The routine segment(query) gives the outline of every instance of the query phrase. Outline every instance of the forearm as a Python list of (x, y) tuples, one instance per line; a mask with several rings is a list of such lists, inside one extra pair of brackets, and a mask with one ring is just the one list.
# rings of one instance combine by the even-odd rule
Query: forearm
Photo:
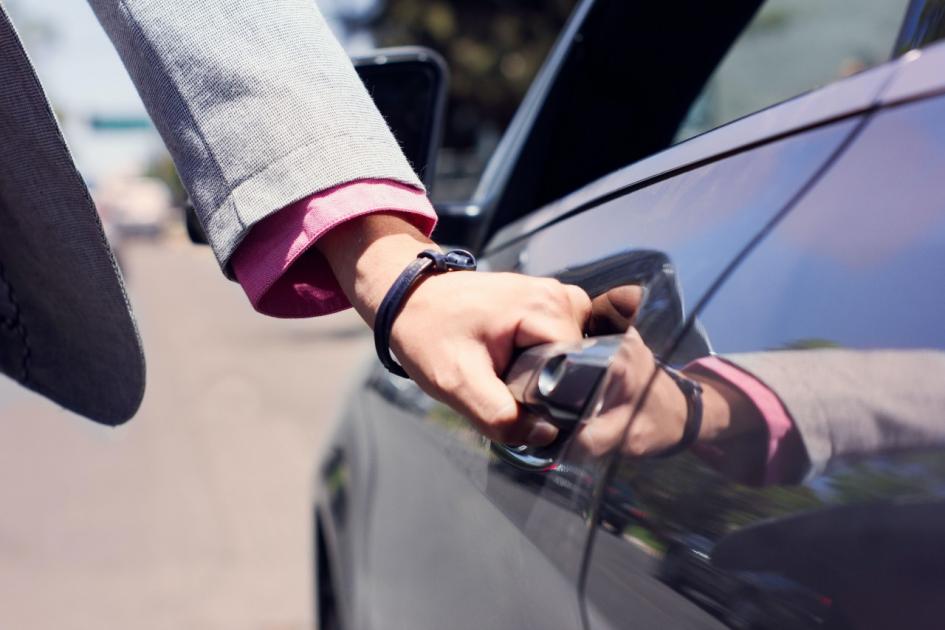
[(411, 223), (400, 216), (382, 213), (353, 218), (324, 235), (315, 245), (326, 258), (345, 295), (367, 324), (373, 327), (374, 316), (385, 294), (401, 271), (424, 249), (436, 248), (435, 244)]
[(112, 40), (176, 164), (219, 262), (227, 269), (234, 250), (244, 240), (249, 229), (278, 210), (313, 193), (358, 180), (388, 180), (423, 189), (348, 58), (312, 2), (303, 0), (281, 0), (277, 4), (243, 0), (88, 0)]
[(945, 353), (934, 350), (864, 350), (826, 348), (814, 350), (787, 350), (776, 352), (730, 355), (727, 360), (760, 379), (777, 394), (796, 426), (800, 442), (809, 459), (809, 467), (803, 472), (809, 476), (821, 474), (831, 462), (844, 457), (860, 457), (884, 452), (931, 448), (945, 443), (945, 425), (939, 421), (942, 405), (941, 384), (945, 378)]

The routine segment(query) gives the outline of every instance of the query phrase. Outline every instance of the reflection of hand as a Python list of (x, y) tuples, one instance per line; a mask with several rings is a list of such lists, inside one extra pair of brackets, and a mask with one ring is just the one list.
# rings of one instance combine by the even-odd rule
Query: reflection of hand
[[(595, 456), (617, 449), (625, 456), (636, 457), (656, 455), (676, 445), (682, 437), (688, 411), (687, 402), (678, 385), (663, 369), (657, 366), (654, 356), (635, 329), (629, 328), (602, 385), (596, 412), (581, 429), (578, 439), (581, 447)], [(764, 427), (763, 420), (738, 391), (697, 368), (686, 372), (685, 376), (702, 384), (703, 420), (697, 442), (728, 441), (738, 435)], [(744, 444), (754, 447), (758, 440), (745, 440)]]
[(644, 292), (643, 287), (636, 285), (621, 285), (595, 297), (592, 301), (591, 315), (588, 325), (588, 334), (594, 336), (621, 333), (627, 330), (633, 323), (643, 299)]
[[(616, 449), (628, 456), (642, 456), (656, 454), (673, 446), (682, 438), (687, 412), (686, 400), (678, 386), (656, 363), (652, 353), (634, 328), (629, 328), (615, 356), (600, 391), (597, 411), (582, 428), (578, 438), (582, 446), (594, 456)], [(646, 390), (652, 379), (652, 386)]]
[[(406, 301), (392, 328), (392, 349), (410, 376), (423, 390), (465, 415), (487, 438), (506, 443), (546, 444), (555, 437), (557, 430), (547, 422), (536, 422), (520, 413), (519, 407), (499, 375), (503, 373), (516, 349), (554, 341), (579, 341), (590, 310), (590, 299), (581, 289), (551, 280), (513, 274), (454, 272), (423, 278)], [(398, 274), (417, 254), (433, 244), (396, 216), (372, 215), (346, 223), (331, 232), (319, 242), (345, 292), (365, 320), (372, 324), (379, 303)]]

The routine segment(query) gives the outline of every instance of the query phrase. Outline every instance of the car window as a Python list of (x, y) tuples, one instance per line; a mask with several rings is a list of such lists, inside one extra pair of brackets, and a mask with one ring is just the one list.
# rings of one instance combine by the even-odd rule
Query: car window
[[(483, 235), (486, 239), (508, 224), (620, 168), (652, 156), (689, 137), (888, 60), (905, 39), (898, 36), (909, 0), (839, 0), (821, 3), (811, 0), (741, 0), (711, 4), (695, 0), (671, 3), (600, 0), (587, 4), (578, 27), (561, 41), (567, 48), (552, 80), (535, 82), (548, 88), (541, 101), (521, 110), (520, 128), (503, 139), (477, 191), (476, 202), (490, 219)], [(935, 17), (925, 16), (913, 41), (926, 41)], [(719, 146), (720, 152), (736, 147)]]
[(734, 44), (710, 78), (677, 131), (675, 142), (681, 141), (800, 94), (886, 61), (891, 57), (909, 0), (833, 0), (826, 2), (807, 0), (769, 0), (761, 8)]
[[(945, 557), (940, 540), (945, 518), (945, 326), (945, 301), (939, 288), (945, 273), (945, 206), (936, 184), (945, 167), (945, 97), (883, 111), (869, 122), (853, 145), (739, 266), (697, 315), (698, 330), (717, 355), (684, 368), (736, 396), (731, 427), (741, 427), (702, 442), (688, 452), (664, 458), (618, 456), (597, 513), (601, 524), (589, 564), (587, 589), (591, 628), (620, 627), (620, 619), (634, 618), (640, 627), (666, 627), (693, 618), (693, 605), (732, 627), (813, 628), (937, 628), (945, 610)], [(640, 610), (660, 611), (643, 619)], [(621, 587), (633, 594), (618, 598)]]
[(914, 0), (906, 15), (896, 48), (896, 54), (904, 54), (910, 50), (920, 48), (945, 38), (945, 0)]

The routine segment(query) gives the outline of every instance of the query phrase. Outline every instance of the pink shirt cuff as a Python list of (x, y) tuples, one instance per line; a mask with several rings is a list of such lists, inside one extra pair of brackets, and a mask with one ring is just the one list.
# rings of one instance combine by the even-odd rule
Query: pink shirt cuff
[(253, 226), (231, 259), (233, 272), (256, 310), (267, 315), (290, 318), (324, 315), (348, 308), (350, 304), (340, 287), (327, 261), (313, 244), (331, 229), (350, 219), (377, 212), (398, 213), (429, 237), (436, 223), (436, 215), (424, 191), (391, 180), (358, 180), (316, 193), (300, 200), (270, 215)]
[(794, 423), (777, 395), (764, 384), (752, 375), (717, 357), (713, 356), (697, 360), (693, 363), (711, 372), (743, 393), (761, 414), (767, 427), (768, 437), (763, 484), (773, 484), (782, 482), (797, 455), (794, 445), (799, 442), (794, 438), (797, 433)]

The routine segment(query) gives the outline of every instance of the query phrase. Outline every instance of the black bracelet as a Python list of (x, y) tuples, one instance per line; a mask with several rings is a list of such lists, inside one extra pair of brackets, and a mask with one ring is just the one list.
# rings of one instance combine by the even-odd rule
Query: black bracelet
[(684, 376), (679, 371), (659, 362), (658, 366), (664, 370), (682, 391), (687, 403), (687, 414), (682, 437), (678, 443), (659, 454), (659, 457), (668, 457), (673, 456), (687, 449), (695, 443), (698, 438), (702, 426), (703, 414), (702, 387), (699, 383)]
[(394, 282), (382, 301), (376, 315), (374, 325), (374, 337), (376, 352), (381, 362), (391, 373), (405, 378), (409, 377), (401, 366), (391, 356), (389, 345), (391, 332), (394, 321), (401, 308), (406, 297), (419, 278), (426, 272), (433, 273), (442, 273), (455, 270), (475, 270), (477, 266), (476, 258), (468, 251), (457, 249), (443, 253), (433, 250), (424, 250), (404, 270)]

